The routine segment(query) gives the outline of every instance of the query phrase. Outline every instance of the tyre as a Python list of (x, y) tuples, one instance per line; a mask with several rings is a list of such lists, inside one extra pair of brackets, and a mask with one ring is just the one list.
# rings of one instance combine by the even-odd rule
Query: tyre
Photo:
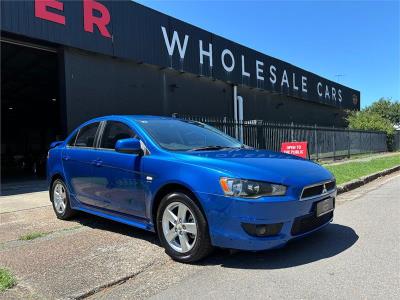
[(167, 254), (177, 261), (187, 263), (198, 261), (208, 255), (212, 250), (208, 227), (206, 219), (204, 215), (194, 200), (187, 194), (180, 192), (175, 192), (167, 195), (162, 199), (157, 212), (157, 230), (160, 241)]
[(69, 219), (74, 215), (74, 211), (71, 209), (70, 204), (70, 200), (68, 191), (64, 182), (60, 179), (56, 179), (53, 183), (51, 189), (51, 200), (53, 207), (55, 213), (58, 219), (65, 220)]

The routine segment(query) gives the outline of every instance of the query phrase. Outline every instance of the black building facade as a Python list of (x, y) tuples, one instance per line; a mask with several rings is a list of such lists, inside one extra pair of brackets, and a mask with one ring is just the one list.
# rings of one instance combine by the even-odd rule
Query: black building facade
[(277, 59), (248, 48), (201, 29), (128, 0), (118, 1), (81, 0), (77, 1), (50, 0), (46, 1), (33, 0), (29, 1), (1, 1), (2, 121), (2, 157), (32, 154), (36, 156), (46, 151), (49, 142), (57, 138), (62, 138), (77, 125), (93, 117), (111, 114), (150, 114), (163, 115), (180, 114), (236, 118), (234, 106), (237, 94), (243, 98), (243, 120), (259, 119), (274, 122), (289, 122), (341, 127), (345, 125), (343, 119), (345, 109), (358, 110), (360, 106), (360, 92)]

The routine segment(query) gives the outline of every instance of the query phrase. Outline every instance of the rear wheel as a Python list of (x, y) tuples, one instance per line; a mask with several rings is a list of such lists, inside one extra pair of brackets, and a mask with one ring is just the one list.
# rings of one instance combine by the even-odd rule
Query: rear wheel
[(74, 211), (71, 209), (70, 204), (69, 194), (65, 184), (61, 179), (57, 179), (53, 182), (51, 190), (51, 199), (53, 206), (54, 211), (58, 219), (66, 220), (70, 218), (74, 215)]
[(185, 193), (177, 192), (166, 195), (161, 201), (157, 215), (157, 227), (159, 238), (167, 254), (175, 260), (182, 262), (194, 262), (203, 258), (211, 252), (212, 248), (207, 223), (205, 217), (193, 199)]

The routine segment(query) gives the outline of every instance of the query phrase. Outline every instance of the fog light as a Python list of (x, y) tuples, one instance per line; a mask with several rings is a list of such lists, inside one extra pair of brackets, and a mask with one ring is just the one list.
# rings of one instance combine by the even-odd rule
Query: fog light
[(246, 233), (252, 236), (262, 237), (273, 236), (279, 234), (283, 226), (283, 223), (267, 224), (257, 224), (243, 223), (241, 224)]

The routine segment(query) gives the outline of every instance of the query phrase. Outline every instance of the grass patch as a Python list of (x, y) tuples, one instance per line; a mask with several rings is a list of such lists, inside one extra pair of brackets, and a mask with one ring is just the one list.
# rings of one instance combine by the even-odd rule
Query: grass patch
[(16, 280), (15, 278), (10, 271), (4, 268), (0, 268), (0, 292), (12, 287), (16, 284)]
[(23, 240), (28, 241), (26, 240), (31, 240), (45, 236), (49, 234), (50, 233), (40, 232), (33, 232), (23, 235), (22, 234), (19, 238), (19, 240)]
[(78, 225), (73, 227), (61, 229), (56, 231), (44, 232), (33, 232), (23, 235), (20, 236), (19, 239), (20, 240), (26, 241), (31, 240), (42, 237), (46, 236), (53, 233), (70, 231), (78, 229), (84, 226), (80, 225)]
[(393, 167), (400, 165), (400, 154), (392, 156), (379, 158), (374, 158), (368, 161), (350, 162), (341, 164), (333, 165), (327, 165), (324, 167), (329, 170), (336, 176), (337, 184), (341, 184), (368, 175)]

